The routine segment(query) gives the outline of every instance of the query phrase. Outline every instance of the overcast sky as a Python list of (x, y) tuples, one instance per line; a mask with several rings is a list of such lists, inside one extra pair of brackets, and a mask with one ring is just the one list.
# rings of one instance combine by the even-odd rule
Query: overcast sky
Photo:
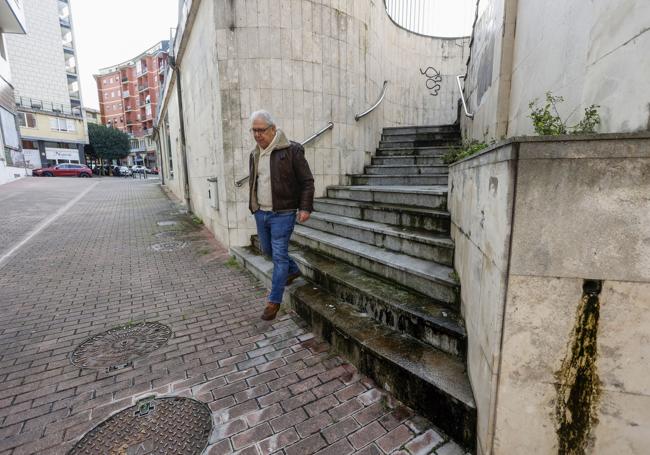
[(75, 34), (77, 57), (80, 70), (82, 97), (84, 106), (99, 109), (96, 85), (92, 75), (97, 73), (100, 68), (111, 66), (130, 59), (162, 40), (169, 39), (170, 27), (176, 27), (178, 0), (70, 0)]
[[(108, 67), (131, 59), (160, 41), (170, 37), (170, 28), (177, 26), (177, 16), (178, 0), (70, 0), (74, 26), (78, 63), (80, 70), (82, 97), (85, 106), (98, 109), (97, 89), (93, 76), (101, 68)], [(417, 0), (416, 3), (423, 3), (426, 17), (426, 32), (440, 36), (461, 36), (470, 34), (474, 14), (475, 0)]]

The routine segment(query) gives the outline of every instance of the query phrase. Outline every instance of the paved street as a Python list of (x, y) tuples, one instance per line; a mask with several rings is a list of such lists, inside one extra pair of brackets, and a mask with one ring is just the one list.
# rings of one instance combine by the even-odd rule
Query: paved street
[[(215, 454), (374, 454), (454, 454), (462, 452), (432, 429), (429, 423), (392, 399), (330, 350), (328, 345), (314, 338), (297, 317), (285, 313), (271, 324), (259, 320), (266, 294), (258, 281), (231, 261), (225, 249), (214, 241), (206, 229), (186, 215), (162, 191), (158, 180), (31, 178), (0, 186), (0, 447), (0, 453), (65, 453), (87, 432), (113, 414), (150, 395), (192, 397), (209, 405), (214, 425), (206, 453)], [(158, 322), (171, 328), (172, 334), (167, 344), (131, 364), (113, 370), (81, 368), (70, 363), (71, 352), (86, 339), (116, 326), (134, 324), (144, 321)]]

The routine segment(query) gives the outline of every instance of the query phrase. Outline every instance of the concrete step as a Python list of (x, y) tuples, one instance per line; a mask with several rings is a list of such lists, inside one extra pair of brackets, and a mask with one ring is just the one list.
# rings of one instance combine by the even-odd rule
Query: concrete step
[(451, 267), (433, 262), (408, 256), (354, 240), (344, 238), (302, 225), (296, 225), (291, 242), (301, 246), (340, 260), (416, 291), (439, 301), (457, 311), (459, 307), (458, 296), (458, 286)]
[[(464, 358), (466, 354), (466, 334), (461, 316), (437, 301), (421, 294), (408, 290), (341, 261), (327, 257), (294, 244), (290, 246), (291, 257), (296, 261), (304, 277), (324, 288), (337, 298), (354, 306), (356, 310), (369, 316), (381, 324), (412, 337), (455, 356)], [(252, 236), (253, 251), (259, 253), (260, 249), (258, 236)], [(270, 287), (270, 274), (268, 284)]]
[(398, 156), (418, 156), (437, 157), (441, 157), (450, 151), (450, 147), (445, 146), (425, 147), (414, 147), (411, 146), (407, 147), (385, 147), (377, 148), (375, 156), (381, 157)]
[(460, 133), (460, 129), (458, 125), (437, 125), (415, 126), (387, 127), (383, 129), (382, 133), (385, 135), (399, 135), (403, 134), (424, 133), (451, 132), (449, 131)]
[(327, 187), (327, 194), (328, 198), (341, 199), (363, 202), (370, 202), (384, 204), (395, 204), (407, 207), (419, 207), (431, 209), (445, 210), (447, 201), (447, 185), (431, 186), (372, 186), (368, 185), (362, 186), (353, 186), (335, 185)]
[(390, 148), (400, 148), (423, 147), (431, 147), (454, 146), (459, 144), (460, 142), (459, 138), (455, 137), (441, 137), (436, 139), (416, 140), (394, 140), (388, 141), (384, 140), (380, 140), (379, 145), (379, 149)]
[(398, 155), (394, 156), (372, 156), (371, 161), (372, 165), (414, 165), (445, 165), (441, 156), (431, 156)]
[(318, 212), (314, 212), (305, 225), (311, 228), (372, 245), (396, 252), (446, 265), (453, 266), (454, 245), (449, 237), (425, 231), (417, 231), (387, 224), (350, 218), (343, 216)]
[(407, 228), (422, 230), (433, 233), (449, 235), (450, 227), (450, 214), (445, 211), (391, 204), (384, 204), (369, 202), (362, 202), (344, 199), (319, 198), (314, 200), (314, 207), (317, 212), (368, 221), (372, 221)]
[[(365, 312), (360, 312), (353, 306), (342, 301), (322, 287), (298, 279), (285, 293), (285, 300), (311, 327), (314, 332), (328, 342), (333, 349), (345, 357), (358, 368), (360, 372), (369, 376), (398, 399), (428, 418), (456, 441), (472, 450), (475, 444), (476, 407), (463, 360), (377, 322)], [(272, 267), (270, 260), (256, 253), (249, 247), (236, 247), (231, 250), (242, 264), (269, 286)]]
[(393, 165), (395, 164), (387, 165), (375, 165), (365, 166), (364, 174), (369, 175), (424, 175), (437, 174), (439, 175), (448, 173), (448, 165)]
[(386, 142), (416, 142), (439, 141), (443, 140), (448, 141), (460, 141), (461, 137), (459, 130), (447, 130), (449, 131), (427, 132), (417, 132), (409, 133), (401, 132), (403, 133), (384, 132), (381, 137), (381, 141)]
[(350, 175), (352, 185), (407, 185), (446, 185), (448, 181), (448, 173), (442, 174), (416, 175), (380, 175), (354, 174)]

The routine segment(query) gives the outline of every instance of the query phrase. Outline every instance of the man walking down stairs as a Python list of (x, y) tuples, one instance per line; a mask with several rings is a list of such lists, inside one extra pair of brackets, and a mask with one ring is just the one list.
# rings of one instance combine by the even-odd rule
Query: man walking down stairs
[[(313, 330), (358, 368), (401, 401), (417, 410), (453, 439), (470, 450), (475, 446), (476, 407), (466, 371), (466, 334), (460, 313), (459, 288), (453, 268), (454, 246), (449, 234), (450, 216), (446, 209), (448, 168), (441, 160), (450, 146), (460, 143), (460, 133), (456, 125), (385, 128), (377, 151), (363, 174), (349, 176), (353, 185), (328, 186), (326, 197), (314, 200), (315, 211), (307, 223), (295, 227), (290, 253), (310, 283), (300, 282), (291, 287), (287, 296), (296, 312), (310, 324)], [(244, 265), (265, 282), (269, 282), (270, 263), (258, 251), (259, 242), (254, 238), (252, 247), (233, 248), (233, 252)]]

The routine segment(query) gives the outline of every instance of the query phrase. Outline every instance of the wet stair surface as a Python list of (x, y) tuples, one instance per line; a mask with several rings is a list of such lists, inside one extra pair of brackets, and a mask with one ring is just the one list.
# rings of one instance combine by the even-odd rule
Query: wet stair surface
[[(476, 408), (466, 371), (466, 333), (459, 312), (459, 291), (453, 270), (453, 243), (449, 236), (450, 219), (446, 210), (447, 188), (447, 168), (440, 159), (450, 146), (459, 142), (460, 134), (456, 126), (385, 128), (379, 146), (364, 174), (350, 176), (353, 185), (328, 186), (326, 197), (314, 200), (315, 211), (305, 225), (296, 225), (289, 250), (307, 280), (298, 280), (285, 292), (285, 300), (323, 338), (360, 369), (397, 398), (420, 412), (457, 442), (472, 450), (475, 444)], [(252, 246), (231, 249), (239, 261), (270, 287), (272, 262), (259, 253), (257, 240), (254, 236)]]

